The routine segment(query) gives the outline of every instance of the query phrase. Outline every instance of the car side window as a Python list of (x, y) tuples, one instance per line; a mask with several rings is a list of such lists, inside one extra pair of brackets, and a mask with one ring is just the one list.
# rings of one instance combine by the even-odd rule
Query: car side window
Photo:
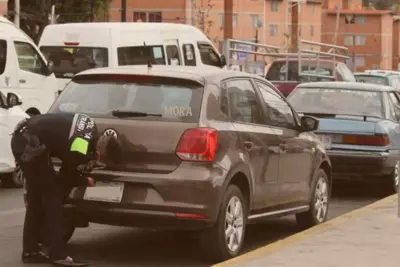
[(182, 46), (183, 50), (184, 64), (187, 66), (196, 66), (196, 57), (194, 49), (194, 46), (191, 44), (183, 44)]
[(207, 44), (198, 44), (199, 52), (200, 50), (201, 59), (204, 64), (219, 67), (221, 67), (221, 61), (219, 56), (218, 53), (216, 53), (211, 45)]
[(291, 108), (282, 97), (266, 84), (258, 81), (256, 83), (260, 90), (263, 99), (265, 104), (265, 113), (266, 123), (272, 126), (291, 129), (296, 129), (296, 122)]
[(42, 75), (44, 75), (44, 68), (45, 64), (43, 60), (39, 54), (36, 50), (31, 44), (23, 42), (14, 42), (15, 47), (18, 59), (19, 67), (20, 69), (25, 71)]
[(392, 103), (398, 108), (400, 108), (400, 100), (398, 95), (394, 92), (389, 92), (389, 97)]
[(0, 40), (0, 74), (1, 76), (4, 72), (6, 67), (7, 55), (7, 42), (4, 40)]
[(167, 57), (168, 65), (181, 65), (178, 48), (176, 45), (167, 45), (166, 48)]
[(226, 88), (228, 96), (229, 108), (229, 112), (233, 121), (239, 122), (259, 124), (263, 124), (261, 109), (257, 97), (255, 90), (250, 80), (244, 79), (236, 79), (232, 80), (226, 81), (224, 85)]
[(399, 99), (400, 99), (396, 92), (389, 92), (388, 94), (389, 98), (389, 102), (390, 112), (393, 119), (398, 120), (400, 117), (400, 103)]

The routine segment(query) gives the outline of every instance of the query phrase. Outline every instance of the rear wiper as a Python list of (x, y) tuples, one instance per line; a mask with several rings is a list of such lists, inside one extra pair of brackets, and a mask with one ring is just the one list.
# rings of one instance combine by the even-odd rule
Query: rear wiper
[(137, 111), (119, 110), (114, 110), (110, 113), (112, 113), (112, 116), (120, 118), (133, 117), (146, 117), (151, 116), (158, 117), (162, 117), (162, 114), (157, 114), (141, 112)]

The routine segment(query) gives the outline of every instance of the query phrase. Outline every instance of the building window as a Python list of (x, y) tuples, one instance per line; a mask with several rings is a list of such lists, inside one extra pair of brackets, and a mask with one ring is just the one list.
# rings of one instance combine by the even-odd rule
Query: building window
[(136, 22), (162, 22), (162, 12), (148, 12), (136, 11), (134, 12), (133, 13), (133, 21)]
[(233, 23), (233, 27), (237, 27), (238, 23), (238, 14), (233, 14), (232, 23)]
[(276, 24), (271, 24), (269, 25), (270, 27), (270, 36), (277, 36), (278, 34), (278, 25)]
[(349, 46), (355, 45), (354, 44), (354, 36), (344, 36), (344, 45)]
[(358, 67), (364, 67), (365, 65), (365, 57), (363, 56), (356, 56), (355, 59), (355, 66)]
[(355, 16), (355, 24), (365, 24), (365, 16), (361, 15), (357, 15), (359, 16)]
[(313, 37), (314, 35), (314, 25), (310, 25), (310, 36)]
[(278, 0), (272, 0), (271, 3), (271, 12), (278, 12), (279, 6)]
[(354, 45), (361, 46), (365, 45), (366, 43), (366, 37), (364, 36), (355, 36), (354, 39)]
[(253, 15), (255, 14), (249, 16), (251, 16), (251, 24), (254, 28), (258, 28), (259, 26), (259, 20), (260, 22), (259, 17), (258, 15)]

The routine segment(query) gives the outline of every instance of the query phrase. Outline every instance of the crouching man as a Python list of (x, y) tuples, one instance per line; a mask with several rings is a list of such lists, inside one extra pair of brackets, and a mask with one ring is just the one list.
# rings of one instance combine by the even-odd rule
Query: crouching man
[[(88, 266), (87, 262), (80, 262), (67, 255), (65, 251), (63, 237), (64, 221), (62, 208), (65, 195), (65, 184), (95, 186), (94, 180), (83, 173), (83, 166), (96, 159), (96, 154), (101, 152), (96, 148), (100, 144), (104, 147), (105, 138), (99, 138), (98, 130), (93, 120), (88, 116), (81, 114), (45, 114), (32, 117), (19, 123), (14, 132), (11, 141), (11, 146), (16, 162), (20, 165), (26, 179), (27, 197), (26, 195), (27, 205), (23, 233), (23, 243), (22, 262), (27, 263), (34, 263), (49, 262), (61, 266)], [(49, 252), (48, 255), (40, 250), (39, 243), (41, 237), (41, 229), (44, 229), (44, 237)], [(58, 176), (51, 161), (51, 157), (57, 157), (62, 160), (62, 165)]]

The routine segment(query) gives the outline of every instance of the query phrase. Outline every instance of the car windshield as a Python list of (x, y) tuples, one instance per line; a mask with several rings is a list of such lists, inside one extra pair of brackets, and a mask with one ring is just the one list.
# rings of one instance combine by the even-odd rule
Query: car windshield
[[(286, 61), (277, 61), (273, 62), (267, 74), (266, 79), (273, 81), (286, 81), (286, 71), (287, 73)], [(332, 66), (321, 66), (317, 67), (315, 63), (303, 63), (302, 68), (302, 72), (315, 75), (316, 74), (328, 76), (332, 76), (333, 70)], [(299, 81), (300, 78), (298, 74), (298, 62), (289, 61), (288, 64), (289, 67), (288, 72), (288, 81)], [(329, 81), (332, 79), (326, 78), (318, 78), (312, 77), (311, 80), (316, 81)], [(308, 81), (308, 76), (307, 79)]]
[(311, 113), (345, 115), (368, 115), (372, 116), (383, 117), (383, 107), (381, 93), (382, 92), (372, 91), (338, 89), (311, 88), (297, 88), (288, 98), (288, 100), (295, 109), (300, 113)]
[(389, 80), (385, 77), (370, 75), (355, 75), (356, 79), (357, 82), (368, 83), (382, 85), (389, 85), (388, 81)]
[[(100, 79), (91, 77), (72, 81), (63, 91), (51, 108), (49, 112), (84, 113), (94, 117), (115, 117), (116, 111), (122, 114), (127, 114), (122, 117), (133, 119), (160, 120), (167, 121), (194, 122), (198, 120), (203, 90), (201, 86), (184, 80), (173, 80), (166, 78), (152, 78), (151, 82), (145, 80), (140, 76), (131, 76), (127, 79), (117, 77), (117, 79), (113, 76), (102, 76)], [(129, 117), (130, 112), (135, 114)]]
[(53, 69), (56, 77), (59, 78), (72, 78), (76, 74), (80, 72), (88, 69), (104, 67), (108, 67), (108, 52), (107, 48), (81, 47), (70, 47), (62, 46), (58, 47), (54, 46), (42, 46), (40, 49), (46, 58), (48, 60), (52, 61), (54, 65)]

